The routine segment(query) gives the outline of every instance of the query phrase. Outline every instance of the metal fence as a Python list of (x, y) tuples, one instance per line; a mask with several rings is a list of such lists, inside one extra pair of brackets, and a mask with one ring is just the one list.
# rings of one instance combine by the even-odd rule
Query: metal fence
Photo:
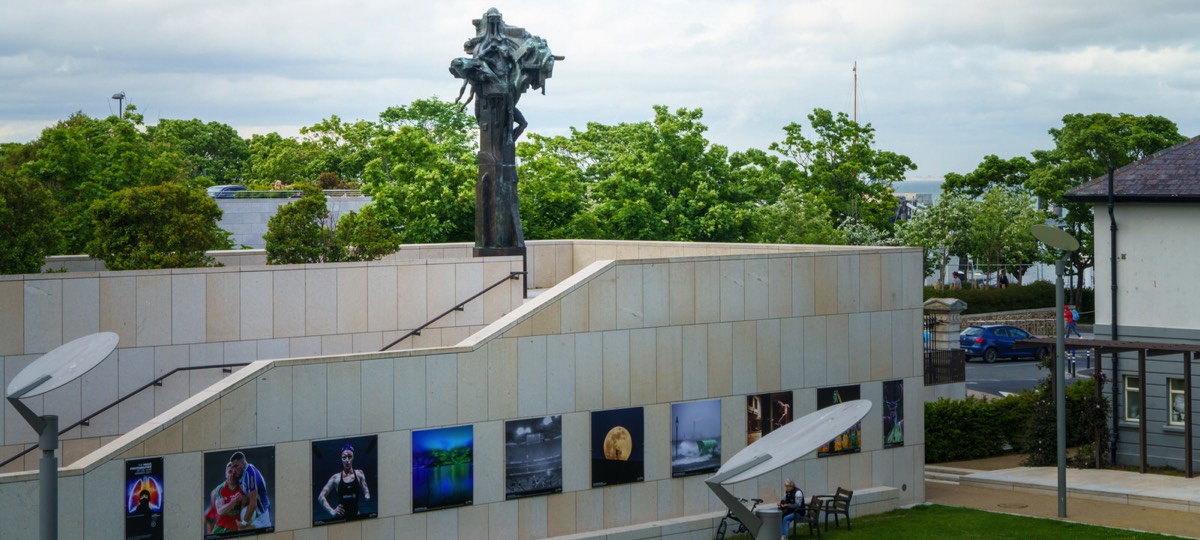
[(961, 382), (965, 382), (965, 354), (960, 348), (950, 350), (926, 350), (924, 357), (924, 374), (926, 386)]
[(925, 385), (936, 385), (961, 382), (965, 382), (965, 355), (961, 349), (943, 350), (934, 349), (933, 337), (940, 322), (936, 316), (930, 315), (923, 315), (924, 346), (923, 350)]

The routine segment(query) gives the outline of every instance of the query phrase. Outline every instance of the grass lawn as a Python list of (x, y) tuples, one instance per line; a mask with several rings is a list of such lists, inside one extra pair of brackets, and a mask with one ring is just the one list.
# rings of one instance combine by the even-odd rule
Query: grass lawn
[[(827, 533), (823, 531), (823, 538), (838, 540), (855, 538), (877, 540), (943, 539), (947, 538), (962, 539), (1083, 539), (1092, 540), (1115, 539), (1163, 539), (1175, 537), (1038, 518), (1012, 515), (938, 505), (923, 505), (917, 507), (857, 518), (852, 521), (853, 530), (837, 529), (832, 526)], [(810, 538), (806, 528), (798, 528), (792, 539)]]

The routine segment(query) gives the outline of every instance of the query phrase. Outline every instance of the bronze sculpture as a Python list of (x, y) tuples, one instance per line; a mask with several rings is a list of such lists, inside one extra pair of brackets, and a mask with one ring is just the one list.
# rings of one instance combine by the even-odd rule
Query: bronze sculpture
[(529, 88), (545, 90), (545, 81), (552, 76), (555, 61), (565, 58), (553, 55), (544, 39), (531, 35), (521, 27), (507, 26), (497, 8), (490, 8), (481, 19), (475, 19), (476, 35), (464, 44), (464, 49), (471, 57), (456, 58), (451, 62), (450, 73), (464, 81), (459, 100), (469, 84), (472, 92), (463, 106), (475, 98), (475, 114), (480, 130), (479, 171), (475, 191), (475, 256), (522, 254), (524, 250), (524, 239), (520, 224), (515, 156), (515, 141), (528, 125), (516, 105), (522, 94)]

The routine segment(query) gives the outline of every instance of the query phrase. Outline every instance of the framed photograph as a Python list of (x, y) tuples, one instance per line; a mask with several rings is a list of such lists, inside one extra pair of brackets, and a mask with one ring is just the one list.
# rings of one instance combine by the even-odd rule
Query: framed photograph
[[(861, 422), (859, 422), (818, 449), (818, 456), (822, 457), (859, 452), (861, 448)], [(844, 386), (821, 388), (817, 389), (817, 410), (822, 409), (840, 403), (860, 399), (861, 394), (859, 385), (848, 385)]]
[(895, 380), (882, 382), (883, 405), (882, 418), (884, 439), (883, 444), (884, 448), (900, 447), (904, 445), (904, 405), (903, 380)]
[(251, 535), (275, 531), (274, 510), (275, 450), (273, 445), (253, 448), (236, 449), (204, 453), (203, 461), (203, 529), (206, 539), (211, 539)]
[(678, 477), (713, 472), (719, 469), (721, 464), (721, 415), (720, 400), (715, 399), (703, 401), (679, 403), (672, 404), (672, 426), (671, 455), (672, 477)]
[(422, 512), (444, 508), (464, 506), (473, 504), (473, 427), (468, 425), (417, 431), (412, 431), (412, 480), (413, 512)]
[(320, 525), (378, 517), (377, 487), (378, 467), (377, 436), (373, 435), (312, 442), (312, 486), (313, 500), (312, 507), (313, 525)]
[(164, 483), (163, 466), (163, 457), (152, 457), (125, 461), (126, 472), (125, 485), (125, 540), (163, 540)]
[(751, 444), (776, 429), (791, 422), (793, 418), (792, 410), (793, 400), (791, 391), (751, 395), (747, 395), (747, 445)]
[(644, 481), (644, 413), (641, 407), (630, 408), (602, 411), (593, 411), (591, 416), (592, 466), (592, 487), (598, 487)]
[(562, 420), (560, 414), (536, 418), (507, 421), (505, 427), (506, 500), (545, 494), (560, 493), (562, 489)]

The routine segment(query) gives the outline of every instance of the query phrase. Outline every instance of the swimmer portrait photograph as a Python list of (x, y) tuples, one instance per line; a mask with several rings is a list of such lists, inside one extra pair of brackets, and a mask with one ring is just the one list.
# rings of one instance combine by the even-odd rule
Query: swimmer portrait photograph
[(378, 517), (377, 484), (378, 470), (377, 435), (317, 441), (312, 442), (312, 488), (313, 496), (312, 513), (314, 526)]

